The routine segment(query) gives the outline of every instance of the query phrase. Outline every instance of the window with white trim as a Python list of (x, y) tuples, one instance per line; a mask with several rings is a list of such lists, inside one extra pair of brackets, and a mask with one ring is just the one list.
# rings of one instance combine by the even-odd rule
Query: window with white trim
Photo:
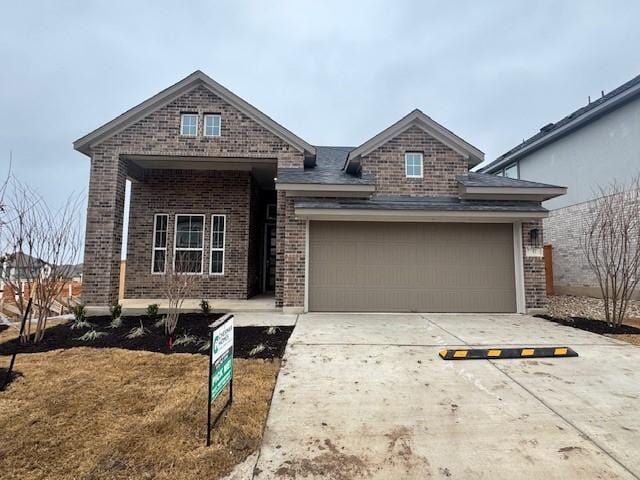
[(182, 136), (197, 136), (198, 124), (198, 115), (194, 113), (185, 113), (181, 115), (181, 119), (180, 132)]
[(166, 269), (167, 230), (168, 222), (168, 215), (164, 214), (156, 214), (154, 217), (154, 230), (152, 258), (152, 273), (157, 274), (165, 273)]
[(504, 176), (510, 178), (514, 179), (518, 179), (519, 177), (518, 163), (516, 162), (515, 162), (504, 168)]
[(423, 154), (416, 152), (409, 152), (405, 154), (405, 172), (407, 178), (423, 178)]
[(174, 247), (174, 271), (185, 273), (201, 274), (203, 270), (203, 240), (205, 216), (200, 214), (194, 215), (183, 214), (181, 215), (176, 215), (175, 224)]
[(221, 130), (221, 116), (218, 114), (206, 114), (204, 117), (204, 136), (209, 137), (219, 137)]
[(226, 215), (214, 214), (211, 221), (211, 245), (210, 268), (210, 273), (213, 275), (224, 275), (224, 269), (225, 240), (226, 230)]

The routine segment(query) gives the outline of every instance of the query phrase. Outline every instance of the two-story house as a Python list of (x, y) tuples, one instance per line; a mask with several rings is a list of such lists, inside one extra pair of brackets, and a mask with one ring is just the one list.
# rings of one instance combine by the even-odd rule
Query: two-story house
[(540, 202), (565, 194), (565, 188), (469, 172), (485, 158), (482, 152), (420, 111), (414, 111), (357, 147), (315, 146), (302, 139), (201, 72), (196, 72), (73, 143), (75, 149), (92, 158), (84, 262), (84, 299), (88, 305), (101, 306), (117, 301), (126, 179), (132, 182), (128, 231), (125, 298), (150, 300), (162, 297), (162, 277), (175, 268), (196, 276), (192, 297), (247, 299), (259, 293), (273, 293), (275, 305), (285, 311), (474, 312), (525, 312), (545, 307), (544, 267), (540, 252), (543, 219), (548, 213)]
[(597, 280), (589, 266), (581, 247), (584, 223), (593, 200), (598, 197), (599, 187), (605, 187), (615, 181), (624, 183), (629, 179), (640, 174), (640, 75), (591, 102), (556, 122), (547, 124), (535, 134), (482, 168), (481, 172), (533, 181), (544, 181), (568, 186), (567, 195), (548, 200), (543, 205), (551, 211), (549, 217), (544, 220), (544, 241), (553, 247), (553, 278), (556, 293), (595, 296), (601, 296)]

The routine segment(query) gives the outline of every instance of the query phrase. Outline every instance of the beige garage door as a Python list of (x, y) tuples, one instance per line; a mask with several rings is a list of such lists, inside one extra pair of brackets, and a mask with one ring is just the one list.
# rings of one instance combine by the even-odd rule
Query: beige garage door
[(448, 312), (516, 312), (512, 224), (334, 222), (310, 222), (309, 267), (309, 311)]

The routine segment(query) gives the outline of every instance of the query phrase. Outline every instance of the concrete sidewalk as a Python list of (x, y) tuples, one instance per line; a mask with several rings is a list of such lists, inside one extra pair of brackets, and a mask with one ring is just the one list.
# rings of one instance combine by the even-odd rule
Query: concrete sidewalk
[[(640, 348), (603, 337), (531, 317), (516, 315), (474, 315), (406, 314), (400, 315), (302, 314), (290, 341), (276, 387), (263, 442), (253, 479), (289, 478), (382, 479), (454, 478), (534, 479), (638, 478), (640, 471)], [(436, 354), (444, 346), (457, 345), (567, 345), (580, 352), (579, 358), (444, 362)]]

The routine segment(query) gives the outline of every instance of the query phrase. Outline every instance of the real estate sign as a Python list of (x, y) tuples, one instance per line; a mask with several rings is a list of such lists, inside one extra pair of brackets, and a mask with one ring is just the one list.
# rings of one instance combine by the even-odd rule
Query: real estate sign
[(233, 340), (234, 332), (233, 317), (232, 317), (212, 332), (211, 378), (211, 388), (210, 403), (214, 402), (231, 380), (233, 375)]

